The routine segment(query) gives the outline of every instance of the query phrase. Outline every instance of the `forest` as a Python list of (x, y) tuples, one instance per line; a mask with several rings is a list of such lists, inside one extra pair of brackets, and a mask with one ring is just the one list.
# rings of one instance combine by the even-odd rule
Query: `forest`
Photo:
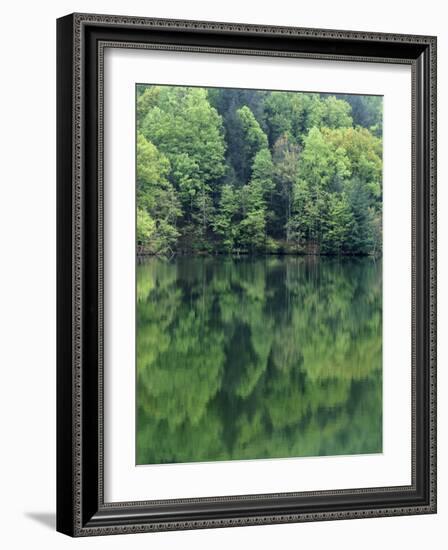
[(136, 143), (137, 253), (170, 256), (174, 254), (268, 254), (381, 255), (382, 243), (382, 97), (241, 89), (143, 85), (136, 86)]

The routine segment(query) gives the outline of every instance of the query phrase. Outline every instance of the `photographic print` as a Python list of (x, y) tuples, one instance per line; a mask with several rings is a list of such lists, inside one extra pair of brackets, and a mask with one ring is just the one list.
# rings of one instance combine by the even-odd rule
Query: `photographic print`
[(136, 89), (136, 459), (138, 465), (382, 453), (382, 96), (137, 84)]
[(437, 305), (436, 270), (437, 37), (433, 36), (108, 15), (73, 13), (57, 20), (57, 531), (76, 537), (437, 513), (436, 374)]

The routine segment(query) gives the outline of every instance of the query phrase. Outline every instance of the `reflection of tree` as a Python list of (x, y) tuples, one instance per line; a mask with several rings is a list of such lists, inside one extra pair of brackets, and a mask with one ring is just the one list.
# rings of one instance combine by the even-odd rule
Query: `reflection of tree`
[(137, 307), (138, 426), (137, 439), (138, 463), (178, 462), (379, 452), (382, 446), (381, 335), (381, 264), (368, 259), (352, 260), (321, 260), (301, 258), (216, 259), (208, 258), (180, 258), (172, 262), (152, 259), (137, 267)]

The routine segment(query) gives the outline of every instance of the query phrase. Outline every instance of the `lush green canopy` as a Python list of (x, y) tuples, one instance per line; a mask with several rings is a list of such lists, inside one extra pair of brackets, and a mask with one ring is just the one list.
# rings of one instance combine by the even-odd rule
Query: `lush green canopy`
[(361, 254), (380, 255), (382, 238), (382, 98), (370, 96), (340, 96), (312, 93), (138, 85), (137, 90), (137, 236), (139, 251), (163, 255), (174, 251), (191, 253), (200, 252)]

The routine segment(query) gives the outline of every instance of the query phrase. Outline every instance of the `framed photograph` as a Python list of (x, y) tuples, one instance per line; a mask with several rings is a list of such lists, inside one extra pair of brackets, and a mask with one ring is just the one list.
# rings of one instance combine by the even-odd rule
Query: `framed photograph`
[(72, 14), (57, 21), (58, 361), (57, 530), (72, 536), (80, 536), (436, 513), (436, 37), (83, 14)]

